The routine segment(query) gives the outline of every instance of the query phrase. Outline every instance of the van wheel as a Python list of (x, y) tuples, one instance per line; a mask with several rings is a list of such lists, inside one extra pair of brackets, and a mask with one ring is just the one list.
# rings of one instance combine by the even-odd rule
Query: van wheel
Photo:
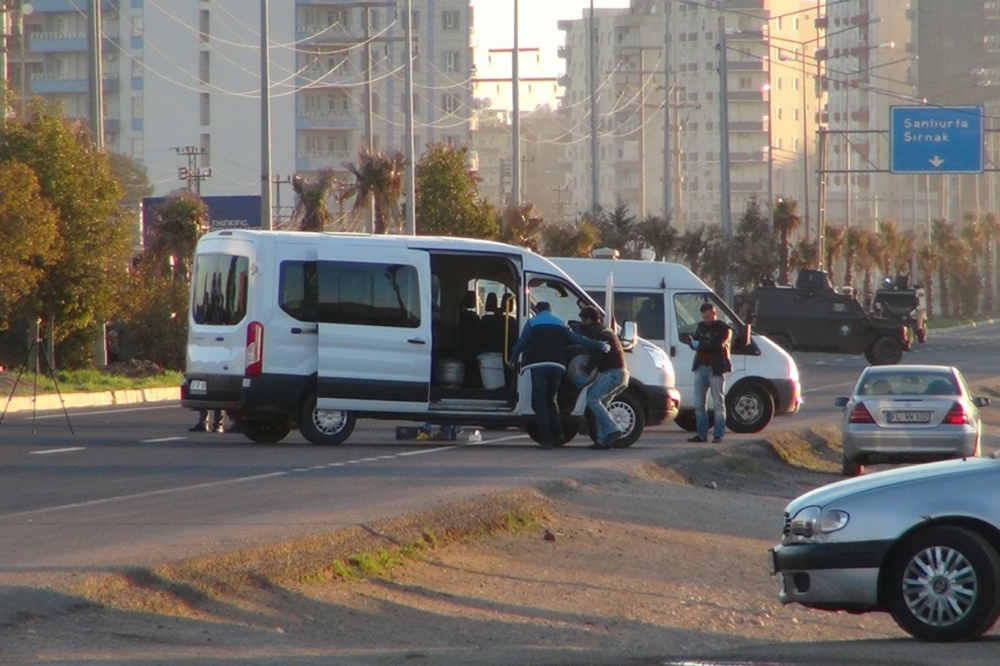
[(774, 402), (771, 396), (764, 388), (757, 384), (748, 382), (743, 382), (738, 384), (732, 389), (726, 392), (727, 427), (732, 431), (738, 433), (755, 433), (761, 431), (768, 425), (774, 414)]
[(355, 427), (356, 419), (351, 412), (340, 410), (326, 410), (316, 409), (316, 398), (314, 394), (310, 394), (303, 402), (299, 423), (299, 429), (302, 435), (310, 442), (315, 445), (328, 446), (338, 445), (344, 442), (350, 435)]
[[(562, 446), (575, 438), (578, 433), (578, 426), (574, 424), (575, 425), (563, 425), (562, 432), (564, 441), (556, 446)], [(528, 424), (525, 429), (530, 438), (537, 443), (541, 443), (542, 441), (537, 426), (534, 424)]]
[(866, 359), (873, 365), (890, 365), (897, 364), (902, 360), (903, 349), (902, 345), (896, 338), (886, 335), (875, 340), (872, 344), (865, 352)]
[[(613, 443), (612, 448), (627, 448), (636, 442), (641, 435), (645, 425), (645, 415), (642, 405), (627, 389), (612, 399), (608, 406), (608, 410), (615, 421), (624, 434), (621, 438)], [(592, 415), (588, 419), (590, 426), (590, 437), (596, 444), (596, 428)]]
[(287, 418), (283, 417), (279, 417), (265, 420), (242, 420), (238, 422), (245, 437), (254, 442), (258, 443), (271, 444), (279, 442), (287, 436), (291, 430)]

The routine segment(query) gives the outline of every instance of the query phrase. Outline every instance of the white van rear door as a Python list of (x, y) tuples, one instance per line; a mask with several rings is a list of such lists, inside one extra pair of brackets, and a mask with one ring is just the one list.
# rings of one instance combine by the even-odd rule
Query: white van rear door
[(318, 294), (317, 316), (319, 332), (317, 408), (363, 411), (420, 413), (428, 409), (431, 371), (432, 331), (431, 276), (428, 252), (381, 246), (368, 248), (354, 243), (323, 247), (317, 262)]

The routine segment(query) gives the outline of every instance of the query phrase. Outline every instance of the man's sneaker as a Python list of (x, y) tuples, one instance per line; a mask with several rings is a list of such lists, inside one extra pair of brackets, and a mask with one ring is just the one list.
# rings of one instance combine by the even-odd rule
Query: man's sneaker
[(610, 450), (610, 445), (608, 444), (595, 443), (586, 448), (593, 450)]
[(618, 430), (616, 430), (611, 432), (603, 442), (604, 446), (610, 448), (613, 443), (623, 438), (624, 434)]
[(712, 443), (722, 443), (723, 441), (723, 437), (721, 436), (714, 436), (712, 440)]
[(695, 435), (687, 439), (687, 442), (696, 443), (705, 443), (707, 440), (699, 435)]
[(218, 433), (223, 433), (225, 432), (224, 425), (220, 423), (220, 424), (215, 425), (213, 428), (213, 432)]

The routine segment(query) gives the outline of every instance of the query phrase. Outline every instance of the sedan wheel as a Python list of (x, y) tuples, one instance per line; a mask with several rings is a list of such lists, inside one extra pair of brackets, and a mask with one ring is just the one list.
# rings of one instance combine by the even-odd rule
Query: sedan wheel
[(989, 629), (1000, 614), (1000, 557), (992, 546), (979, 534), (963, 528), (943, 526), (920, 531), (907, 540), (896, 554), (888, 575), (888, 601), (891, 614), (900, 627), (918, 639), (943, 642), (959, 641), (977, 637)]

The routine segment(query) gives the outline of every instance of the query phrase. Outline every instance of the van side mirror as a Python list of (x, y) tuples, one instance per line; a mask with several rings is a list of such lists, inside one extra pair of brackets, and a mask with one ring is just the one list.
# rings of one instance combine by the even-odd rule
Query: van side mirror
[(622, 323), (621, 333), (619, 337), (622, 344), (623, 350), (628, 351), (635, 347), (637, 337), (636, 324), (631, 321), (626, 321)]

